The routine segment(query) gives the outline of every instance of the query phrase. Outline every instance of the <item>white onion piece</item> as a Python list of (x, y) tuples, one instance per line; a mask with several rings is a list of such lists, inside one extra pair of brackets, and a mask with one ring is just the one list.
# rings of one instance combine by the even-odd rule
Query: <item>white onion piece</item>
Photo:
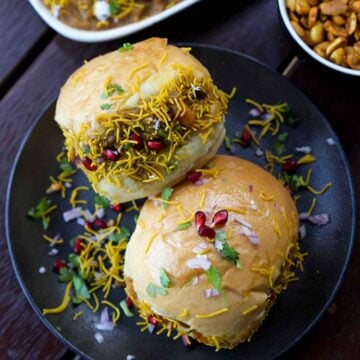
[(313, 224), (320, 226), (326, 225), (330, 220), (329, 216), (327, 213), (323, 213), (309, 216), (307, 213), (302, 213), (299, 215), (299, 219), (302, 221), (308, 221), (312, 223)]
[(96, 219), (95, 218), (92, 214), (87, 208), (83, 213), (83, 215), (86, 221), (92, 222)]
[(153, 324), (149, 324), (148, 329), (149, 333), (151, 333), (151, 335), (154, 331), (156, 327), (157, 326)]
[(104, 217), (105, 213), (105, 209), (101, 207), (101, 208), (98, 209), (96, 213), (96, 216), (101, 219), (102, 218)]
[(301, 225), (299, 229), (300, 239), (303, 240), (305, 238), (306, 234), (306, 229), (305, 225)]
[(136, 358), (136, 356), (130, 354), (126, 356), (126, 360), (135, 360)]
[(261, 113), (257, 108), (252, 108), (251, 110), (250, 108), (249, 115), (250, 115), (254, 117), (258, 117)]
[(308, 154), (311, 153), (312, 150), (310, 146), (304, 146), (302, 147), (296, 147), (295, 150), (300, 153), (304, 153)]
[(326, 141), (328, 144), (328, 145), (332, 146), (336, 145), (336, 144), (335, 140), (331, 138), (327, 138)]
[(258, 147), (255, 151), (255, 155), (259, 157), (260, 157), (265, 153), (259, 148)]
[(80, 226), (85, 226), (86, 223), (84, 219), (80, 217), (78, 218), (77, 219), (77, 224), (82, 225)]
[(216, 239), (214, 243), (214, 247), (218, 250), (219, 250), (219, 251), (223, 249), (223, 245), (221, 241)]
[(98, 330), (108, 331), (112, 331), (114, 328), (114, 323), (111, 321), (107, 321), (109, 322), (99, 323), (95, 324), (95, 328)]
[(260, 240), (257, 234), (249, 229), (248, 227), (242, 225), (240, 234), (244, 234), (253, 245), (258, 245), (260, 244)]
[(76, 207), (76, 208), (71, 209), (67, 211), (63, 212), (63, 218), (65, 222), (68, 222), (82, 216), (82, 212), (80, 207)]
[(219, 291), (215, 290), (217, 289), (209, 288), (211, 289), (206, 289), (204, 293), (204, 296), (207, 298), (215, 296), (218, 296), (219, 295)]
[(192, 251), (197, 254), (201, 253), (202, 252), (206, 249), (208, 248), (208, 244), (204, 242), (202, 242), (198, 244)]
[(252, 228), (251, 224), (241, 219), (240, 217), (236, 216), (235, 215), (234, 220), (238, 222), (242, 225), (250, 229)]
[(100, 344), (104, 342), (104, 339), (103, 335), (98, 332), (97, 331), (94, 335), (95, 340)]
[(200, 269), (200, 268), (206, 271), (210, 268), (211, 264), (210, 261), (204, 258), (193, 258), (186, 261), (186, 266), (193, 269)]

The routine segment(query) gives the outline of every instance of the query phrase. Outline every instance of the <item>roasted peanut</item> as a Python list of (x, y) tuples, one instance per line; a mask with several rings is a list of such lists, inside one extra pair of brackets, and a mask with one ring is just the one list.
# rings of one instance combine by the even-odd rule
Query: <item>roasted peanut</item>
[(360, 1), (354, 1), (350, 6), (351, 9), (357, 13), (360, 13)]
[(295, 11), (300, 15), (306, 15), (309, 13), (310, 9), (310, 5), (308, 1), (309, 0), (296, 0), (295, 3)]
[(185, 105), (185, 111), (181, 114), (178, 117), (179, 122), (184, 126), (188, 128), (191, 128), (195, 123), (195, 116), (192, 110), (189, 106)]
[(325, 57), (325, 52), (327, 47), (329, 46), (330, 42), (326, 41), (324, 42), (323, 42), (319, 44), (314, 47), (315, 52), (322, 57)]
[(346, 22), (346, 20), (342, 17), (338, 15), (337, 16), (333, 16), (332, 19), (332, 20), (334, 23), (335, 24), (339, 26), (341, 26), (345, 24)]
[(345, 4), (340, 3), (342, 2), (336, 1), (330, 1), (328, 2), (324, 2), (319, 5), (321, 12), (324, 15), (328, 15), (332, 16), (341, 15), (347, 12), (348, 6)]
[(291, 25), (292, 25), (295, 31), (299, 36), (303, 38), (305, 36), (305, 32), (304, 30), (298, 23), (291, 21)]
[(290, 20), (295, 22), (298, 23), (299, 23), (299, 19), (297, 15), (296, 14), (292, 12), (291, 14), (290, 12)]
[(295, 10), (295, 4), (296, 0), (286, 0), (286, 6), (290, 11), (294, 12)]
[(318, 4), (318, 0), (309, 0), (310, 7), (311, 6), (317, 6)]
[(311, 29), (316, 23), (318, 14), (318, 8), (316, 7), (312, 7), (309, 12), (308, 21), (308, 25)]
[(308, 18), (309, 17), (302, 16), (300, 19), (300, 23), (303, 28), (308, 29), (309, 29)]
[(358, 54), (354, 52), (346, 57), (347, 64), (353, 69), (358, 70), (360, 70), (360, 56), (356, 55)]
[(341, 37), (339, 37), (332, 41), (327, 48), (325, 54), (328, 56), (334, 52), (337, 48), (342, 47), (345, 45), (346, 45), (346, 39)]
[(331, 42), (331, 41), (335, 40), (336, 37), (332, 34), (332, 33), (328, 32), (326, 34), (327, 39)]
[(316, 25), (311, 28), (310, 33), (310, 37), (312, 41), (316, 44), (322, 42), (324, 37), (324, 30), (323, 26), (321, 22), (317, 22)]
[(331, 60), (338, 65), (341, 65), (343, 63), (345, 56), (345, 52), (343, 48), (339, 48), (334, 51), (333, 52), (330, 56), (330, 60)]
[(357, 25), (357, 18), (355, 13), (353, 11), (348, 18), (346, 22), (346, 29), (348, 34), (350, 35), (354, 33), (356, 29)]
[(354, 44), (353, 47), (354, 50), (357, 55), (360, 56), (360, 42), (358, 42)]

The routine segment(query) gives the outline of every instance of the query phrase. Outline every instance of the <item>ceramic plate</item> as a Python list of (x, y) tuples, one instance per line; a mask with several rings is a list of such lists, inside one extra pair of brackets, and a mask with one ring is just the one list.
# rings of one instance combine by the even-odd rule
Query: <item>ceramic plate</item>
[[(28, 220), (26, 213), (29, 208), (35, 205), (42, 196), (49, 183), (48, 176), (57, 172), (56, 154), (61, 150), (63, 142), (62, 134), (54, 121), (54, 103), (37, 120), (20, 149), (12, 174), (7, 196), (7, 236), (14, 269), (25, 294), (35, 311), (48, 328), (71, 348), (85, 357), (104, 360), (111, 359), (125, 359), (127, 354), (135, 355), (139, 359), (170, 359), (174, 360), (193, 359), (271, 359), (283, 353), (310, 329), (329, 305), (341, 283), (348, 263), (354, 241), (355, 213), (354, 190), (348, 164), (339, 140), (320, 111), (287, 79), (258, 62), (241, 54), (210, 47), (194, 45), (193, 52), (209, 69), (217, 85), (226, 91), (230, 91), (233, 86), (237, 87), (236, 96), (231, 100), (226, 122), (227, 134), (231, 139), (249, 118), (249, 107), (244, 101), (245, 97), (272, 104), (286, 101), (302, 120), (296, 128), (284, 128), (290, 134), (287, 146), (289, 152), (294, 152), (295, 147), (310, 146), (317, 159), (311, 166), (313, 170), (312, 187), (320, 188), (329, 181), (333, 184), (326, 193), (318, 198), (316, 213), (329, 213), (331, 221), (325, 226), (321, 227), (306, 224), (307, 234), (302, 243), (302, 250), (310, 253), (304, 262), (305, 270), (299, 275), (300, 280), (295, 282), (281, 295), (263, 324), (250, 343), (243, 344), (231, 351), (225, 350), (216, 353), (212, 348), (200, 344), (191, 350), (184, 347), (182, 342), (140, 331), (134, 318), (122, 318), (117, 328), (111, 332), (104, 332), (104, 343), (100, 344), (94, 340), (94, 323), (99, 317), (84, 307), (85, 313), (76, 321), (71, 320), (75, 310), (70, 308), (61, 315), (42, 317), (40, 309), (58, 304), (63, 297), (64, 285), (57, 282), (56, 277), (51, 270), (53, 258), (48, 257), (48, 247), (42, 238), (41, 223)], [(54, 234), (60, 231), (65, 239), (70, 239), (81, 231), (79, 225), (73, 223), (65, 227), (60, 212), (69, 209), (69, 203), (59, 201), (60, 210), (52, 222), (50, 230)], [(264, 160), (256, 156), (253, 148), (244, 149), (236, 145), (233, 155), (243, 157), (264, 166)], [(299, 212), (308, 210), (312, 196), (304, 194), (299, 201)], [(74, 180), (77, 185), (89, 184), (79, 170)], [(127, 214), (124, 222), (130, 228), (134, 227), (133, 214)], [(119, 290), (114, 292), (113, 301), (117, 303), (125, 296)], [(62, 246), (60, 256), (64, 258), (70, 247)], [(37, 271), (42, 266), (49, 270), (43, 275)], [(261, 147), (266, 148), (273, 140), (266, 139)], [(336, 142), (332, 147), (326, 142), (330, 137)], [(222, 147), (219, 153), (229, 153)], [(303, 167), (302, 173), (306, 172), (308, 165)], [(91, 190), (87, 196), (93, 197)]]

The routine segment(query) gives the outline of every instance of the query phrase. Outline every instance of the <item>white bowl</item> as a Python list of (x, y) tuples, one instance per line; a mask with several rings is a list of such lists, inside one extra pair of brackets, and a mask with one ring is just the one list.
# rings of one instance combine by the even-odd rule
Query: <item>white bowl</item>
[(29, 0), (30, 3), (42, 19), (53, 29), (65, 37), (74, 40), (84, 42), (98, 42), (116, 39), (126, 36), (151, 26), (175, 14), (200, 1), (201, 0), (183, 0), (177, 4), (157, 14), (138, 22), (106, 30), (93, 31), (76, 29), (67, 25), (53, 16), (47, 7), (44, 5), (42, 0)]
[(356, 76), (360, 76), (360, 70), (356, 70), (344, 67), (336, 64), (320, 56), (307, 45), (300, 37), (295, 31), (292, 26), (289, 18), (285, 3), (285, 0), (278, 0), (278, 3), (282, 19), (287, 29), (296, 42), (300, 45), (300, 47), (316, 60), (322, 64), (328, 67), (338, 71), (344, 73)]

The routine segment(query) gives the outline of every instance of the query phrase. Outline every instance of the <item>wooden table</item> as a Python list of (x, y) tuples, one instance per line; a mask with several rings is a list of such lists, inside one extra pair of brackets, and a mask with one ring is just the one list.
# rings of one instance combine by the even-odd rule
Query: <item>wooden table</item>
[[(11, 167), (21, 141), (30, 126), (56, 96), (61, 85), (72, 71), (82, 64), (83, 60), (116, 48), (125, 41), (133, 42), (152, 36), (168, 37), (171, 42), (186, 41), (217, 45), (240, 51), (256, 58), (281, 72), (286, 71), (286, 76), (309, 96), (323, 112), (341, 139), (352, 168), (356, 189), (360, 184), (360, 84), (360, 80), (335, 73), (316, 63), (305, 55), (293, 42), (281, 21), (275, 0), (241, 1), (226, 1), (226, 7), (219, 7), (219, 1), (207, 0), (162, 23), (128, 38), (101, 44), (84, 44), (72, 42), (56, 34), (44, 24), (25, 0), (1, 0), (0, 5), (0, 119), (1, 123), (0, 140), (0, 208), (4, 209), (6, 188)], [(0, 212), (0, 359), (71, 359), (75, 356), (50, 333), (33, 312), (22, 293), (11, 266), (5, 238), (4, 211)], [(335, 311), (327, 312), (310, 332), (287, 356), (298, 359), (360, 359), (360, 247), (356, 246), (346, 279), (335, 299)]]

